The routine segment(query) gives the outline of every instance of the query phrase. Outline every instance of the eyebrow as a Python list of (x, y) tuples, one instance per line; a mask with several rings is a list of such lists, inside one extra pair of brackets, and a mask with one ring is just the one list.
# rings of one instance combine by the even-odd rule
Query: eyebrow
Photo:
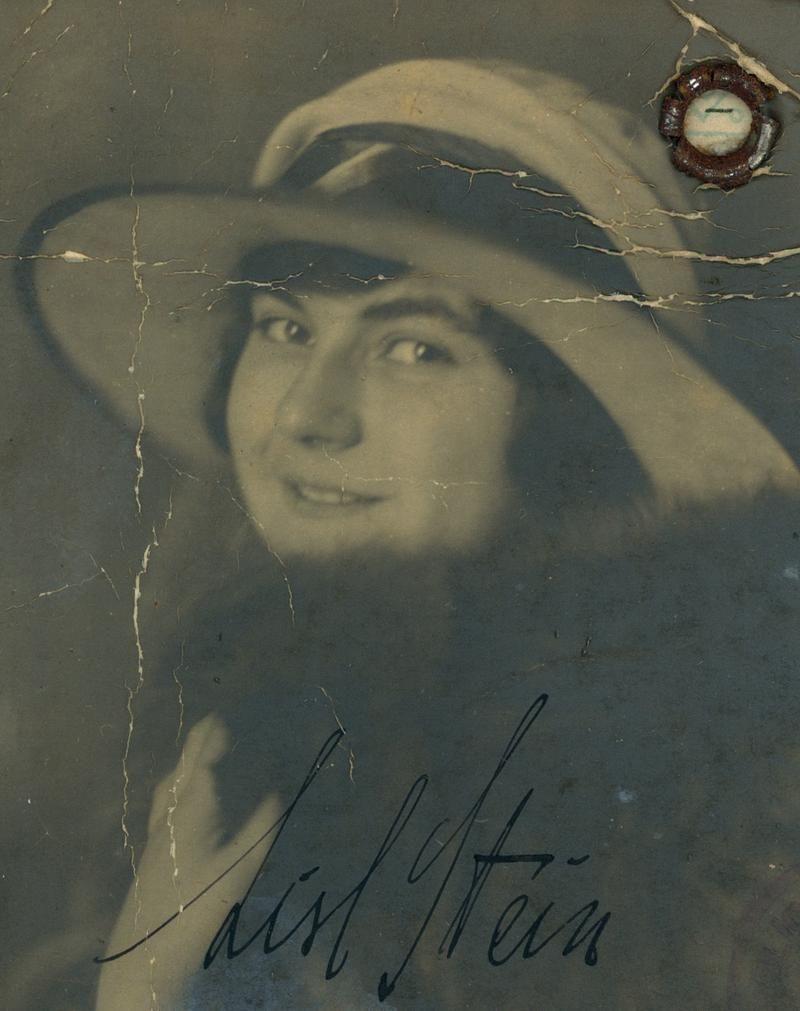
[[(390, 321), (412, 316), (422, 315), (444, 320), (464, 329), (472, 329), (476, 322), (467, 315), (458, 311), (444, 299), (434, 296), (411, 297), (406, 296), (367, 306), (360, 314), (362, 319), (370, 321)], [(303, 299), (284, 289), (270, 289), (262, 293), (269, 297), (279, 300), (296, 309), (304, 308)], [(256, 298), (262, 292), (257, 289), (251, 297)]]
[(274, 288), (269, 285), (257, 285), (250, 293), (249, 297), (251, 305), (259, 296), (279, 300), (296, 309), (302, 308), (302, 300), (285, 289), (281, 288)]
[(402, 318), (407, 316), (424, 315), (438, 318), (462, 327), (469, 327), (473, 326), (473, 321), (463, 314), (457, 311), (446, 301), (437, 297), (403, 297), (380, 303), (366, 307), (361, 315), (363, 319), (384, 321)]

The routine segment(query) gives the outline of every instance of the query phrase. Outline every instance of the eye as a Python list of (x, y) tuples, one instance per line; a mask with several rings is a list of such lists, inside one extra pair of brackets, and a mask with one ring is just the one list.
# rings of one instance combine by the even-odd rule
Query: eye
[(411, 338), (401, 338), (390, 341), (383, 355), (388, 360), (404, 365), (413, 365), (435, 363), (452, 363), (454, 360), (451, 354), (445, 349), (439, 346)]
[(266, 317), (254, 320), (252, 329), (266, 340), (274, 343), (285, 344), (306, 345), (311, 343), (311, 335), (308, 329), (293, 319), (286, 317)]

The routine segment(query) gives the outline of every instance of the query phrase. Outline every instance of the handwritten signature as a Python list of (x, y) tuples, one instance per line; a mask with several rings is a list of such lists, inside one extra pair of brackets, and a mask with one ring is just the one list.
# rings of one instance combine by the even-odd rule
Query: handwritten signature
[[(331, 906), (327, 890), (322, 890), (294, 925), (279, 927), (284, 904), (297, 885), (310, 881), (321, 868), (314, 865), (292, 882), (260, 925), (243, 938), (240, 919), (254, 887), (293, 814), (344, 735), (339, 728), (324, 741), (293, 800), (269, 829), (225, 870), (182, 907), (134, 943), (110, 955), (95, 957), (95, 962), (104, 963), (123, 958), (174, 922), (183, 912), (199, 901), (257, 847), (271, 837), (268, 849), (242, 898), (232, 905), (208, 947), (202, 965), (208, 969), (222, 951), (228, 959), (236, 959), (259, 940), (264, 955), (269, 955), (303, 933), (299, 951), (306, 957), (325, 929), (335, 930), (325, 970), (325, 980), (334, 979), (346, 965), (350, 950), (344, 945), (348, 927), (373, 876), (406, 830), (427, 788), (430, 777), (421, 774), (410, 787), (367, 870), (342, 900)], [(441, 820), (429, 833), (411, 865), (405, 881), (411, 886), (431, 875), (434, 868), (442, 868), (430, 904), (407, 951), (393, 973), (382, 972), (377, 985), (377, 998), (383, 1002), (394, 990), (427, 931), (458, 865), (465, 859), (472, 830), (488, 798), (512, 758), (546, 705), (549, 697), (542, 693), (527, 710), (504, 748), (484, 788), (444, 842), (433, 837), (448, 823)], [(593, 966), (598, 962), (598, 943), (611, 917), (610, 911), (598, 915), (599, 901), (594, 898), (555, 926), (551, 915), (556, 902), (550, 900), (531, 920), (521, 923), (531, 901), (528, 894), (518, 894), (500, 913), (489, 940), (486, 955), (491, 966), (502, 966), (516, 956), (526, 959), (534, 958), (559, 935), (564, 942), (560, 952), (564, 957), (582, 948), (584, 965)], [(532, 881), (557, 859), (554, 854), (542, 852), (507, 852), (505, 847), (513, 828), (532, 798), (532, 787), (525, 792), (506, 821), (488, 852), (473, 852), (471, 882), (439, 944), (438, 954), (452, 957), (494, 869), (499, 865), (519, 864), (533, 868)], [(568, 866), (580, 866), (590, 859), (588, 855), (566, 858)]]

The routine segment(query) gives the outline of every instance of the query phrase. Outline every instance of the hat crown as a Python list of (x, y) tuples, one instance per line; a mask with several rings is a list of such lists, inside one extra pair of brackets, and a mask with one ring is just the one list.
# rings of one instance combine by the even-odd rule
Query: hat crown
[[(535, 192), (556, 201), (556, 212), (602, 228), (609, 243), (621, 251), (640, 244), (667, 252), (681, 249), (680, 215), (691, 211), (684, 186), (670, 165), (666, 147), (656, 131), (644, 132), (626, 111), (598, 100), (579, 84), (552, 73), (527, 69), (508, 62), (494, 63), (440, 59), (402, 61), (368, 72), (297, 108), (280, 123), (264, 143), (251, 180), (258, 190), (280, 187), (304, 159), (336, 140), (349, 140), (354, 146), (312, 183), (315, 194), (339, 197), (376, 181), (405, 149), (427, 159), (431, 168), (464, 173), (470, 181), (490, 174), (505, 182), (509, 196)], [(693, 291), (693, 269), (685, 258), (638, 257), (635, 270), (640, 292)], [(654, 239), (654, 212), (660, 213)]]

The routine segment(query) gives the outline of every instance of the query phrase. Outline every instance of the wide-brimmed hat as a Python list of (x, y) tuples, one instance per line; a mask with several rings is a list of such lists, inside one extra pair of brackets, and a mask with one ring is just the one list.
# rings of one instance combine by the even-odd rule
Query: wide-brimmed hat
[[(222, 452), (205, 425), (207, 399), (223, 360), (221, 336), (233, 318), (229, 296), (248, 281), (238, 266), (253, 247), (289, 241), (331, 245), (406, 263), (416, 272), (440, 277), (510, 317), (557, 355), (598, 400), (623, 432), (661, 503), (700, 502), (755, 492), (764, 486), (798, 487), (798, 470), (774, 437), (690, 352), (703, 338), (704, 319), (697, 308), (697, 282), (678, 227), (693, 214), (687, 181), (675, 172), (656, 129), (592, 97), (571, 81), (513, 66), (422, 59), (380, 68), (298, 108), (281, 122), (265, 143), (248, 193), (194, 191), (182, 188), (78, 196), (44, 215), (30, 234), (23, 264), (29, 272), (29, 305), (52, 342), (73, 369), (133, 431), (155, 434), (168, 453), (196, 468), (220, 463)], [(410, 198), (421, 180), (458, 180), (457, 197)], [(404, 172), (413, 186), (394, 184)]]

